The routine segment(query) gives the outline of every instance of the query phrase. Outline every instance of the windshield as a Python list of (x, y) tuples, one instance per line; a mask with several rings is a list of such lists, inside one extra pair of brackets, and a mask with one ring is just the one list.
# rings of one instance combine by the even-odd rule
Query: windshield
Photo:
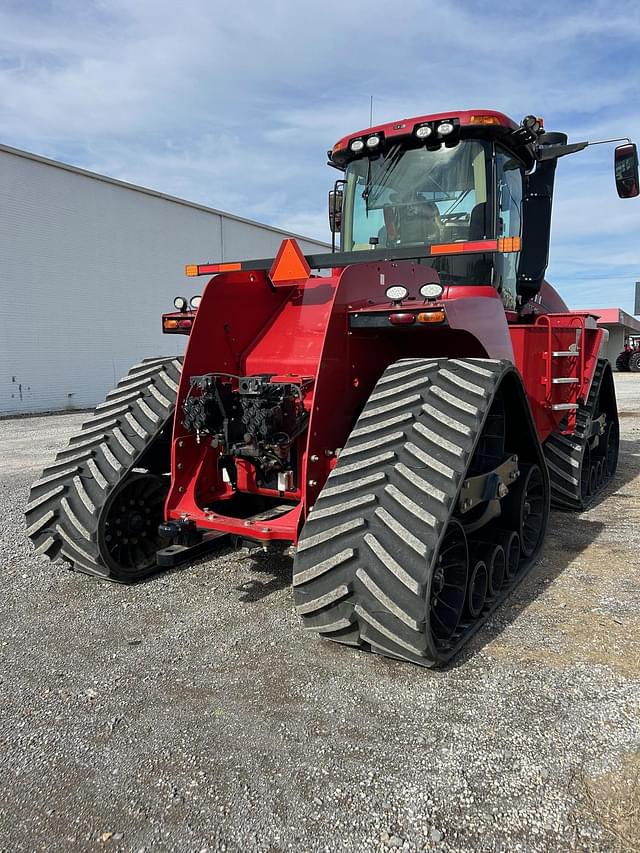
[(395, 145), (384, 156), (354, 160), (347, 166), (342, 236), (342, 251), (367, 250), (374, 244), (380, 247), (403, 247), (481, 239), (492, 236), (491, 218), (488, 214), (487, 176), (490, 172), (490, 146), (481, 141), (466, 140), (453, 147), (431, 151), (424, 148), (407, 150)]

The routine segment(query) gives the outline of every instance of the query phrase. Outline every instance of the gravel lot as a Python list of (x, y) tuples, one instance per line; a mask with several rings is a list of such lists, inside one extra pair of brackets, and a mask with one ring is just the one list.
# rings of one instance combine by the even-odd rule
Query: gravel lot
[(77, 414), (0, 421), (0, 512), (4, 571), (0, 668), (0, 851), (12, 851), (384, 851), (388, 849), (458, 851), (627, 851), (640, 849), (640, 577), (637, 566), (640, 537), (640, 376), (617, 375), (623, 449), (618, 476), (600, 503), (580, 516), (554, 513), (543, 557), (512, 598), (447, 671), (430, 672), (307, 637), (293, 610), (290, 561), (230, 551), (130, 588), (98, 583), (34, 556), (24, 538), (23, 509), (29, 484), (84, 418)]

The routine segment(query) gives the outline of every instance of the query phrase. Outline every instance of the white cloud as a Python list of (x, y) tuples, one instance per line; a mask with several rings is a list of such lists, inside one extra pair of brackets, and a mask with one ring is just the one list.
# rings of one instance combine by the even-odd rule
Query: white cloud
[[(546, 0), (533, 5), (520, 0), (501, 10), (488, 0), (460, 4), (449, 0), (407, 0), (394, 6), (386, 0), (325, 0), (323, 4), (237, 0), (232, 4), (212, 0), (53, 0), (25, 3), (13, 0), (0, 8), (0, 141), (111, 175), (326, 239), (325, 194), (338, 174), (325, 166), (326, 151), (338, 137), (368, 125), (369, 95), (374, 94), (374, 120), (379, 122), (434, 111), (478, 107), (498, 108), (519, 118), (528, 111), (544, 115), (548, 127), (566, 130), (573, 139), (640, 134), (640, 69), (636, 61), (640, 39), (640, 18), (635, 0), (559, 4)], [(570, 277), (614, 270), (631, 281), (639, 275), (636, 242), (640, 205), (616, 200), (611, 173), (611, 149), (594, 149), (559, 163), (551, 271), (574, 293)]]

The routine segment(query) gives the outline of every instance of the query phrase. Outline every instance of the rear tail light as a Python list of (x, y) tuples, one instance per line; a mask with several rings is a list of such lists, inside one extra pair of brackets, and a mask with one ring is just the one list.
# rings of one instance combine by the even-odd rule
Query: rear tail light
[(416, 318), (415, 314), (406, 312), (408, 313), (395, 313), (389, 315), (389, 322), (394, 325), (408, 325), (414, 323)]

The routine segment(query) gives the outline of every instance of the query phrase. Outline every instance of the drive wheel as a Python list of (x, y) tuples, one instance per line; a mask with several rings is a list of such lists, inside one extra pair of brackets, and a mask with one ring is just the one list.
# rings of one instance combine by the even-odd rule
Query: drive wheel
[(640, 372), (640, 352), (636, 352), (631, 355), (629, 362), (629, 370), (632, 372)]
[(163, 520), (163, 510), (168, 491), (168, 480), (153, 474), (137, 472), (126, 478), (112, 494), (103, 509), (98, 526), (98, 539), (102, 558), (117, 579), (129, 581), (148, 573), (149, 569), (156, 565), (156, 551), (167, 545), (169, 541), (159, 535), (158, 529)]
[(513, 526), (519, 534), (522, 554), (526, 557), (531, 556), (536, 550), (544, 531), (545, 509), (545, 495), (543, 474), (537, 464), (521, 466), (520, 476), (505, 507), (504, 519)]

